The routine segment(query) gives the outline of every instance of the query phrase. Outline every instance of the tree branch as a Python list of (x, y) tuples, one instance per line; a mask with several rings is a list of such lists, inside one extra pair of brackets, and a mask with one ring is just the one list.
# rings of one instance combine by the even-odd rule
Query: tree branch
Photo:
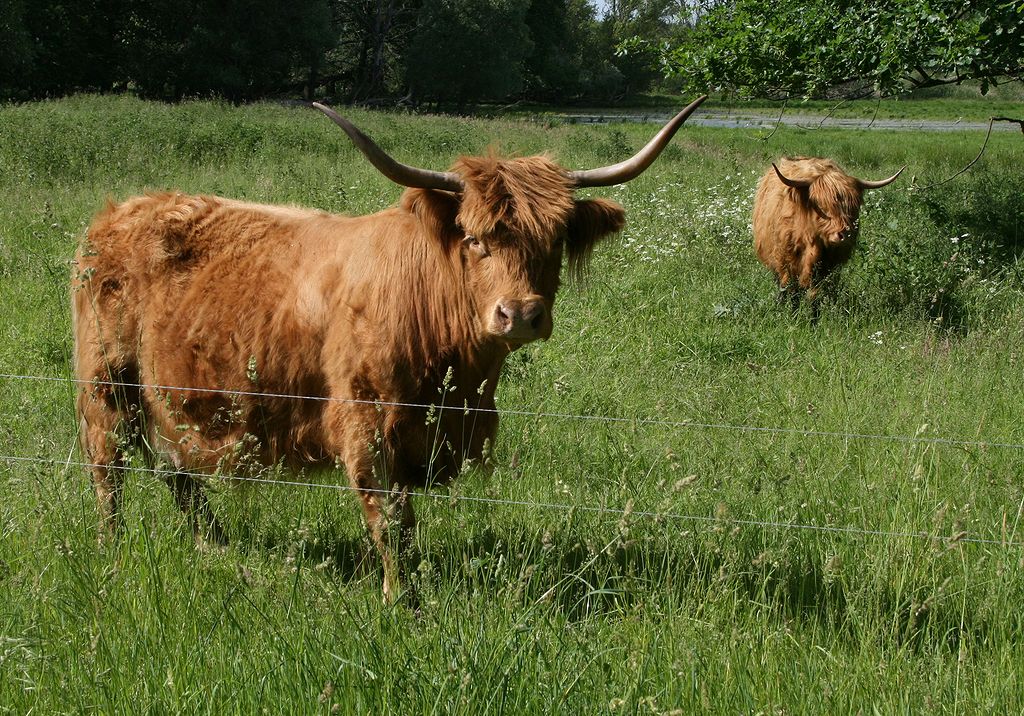
[(779, 116), (773, 129), (767, 136), (761, 137), (756, 137), (756, 139), (766, 142), (776, 133), (782, 122), (782, 118), (786, 109), (788, 102), (788, 95), (784, 101)]
[(1007, 117), (993, 117), (991, 121), (1000, 121), (1013, 123), (1017, 123), (1020, 127), (1022, 133), (1024, 133), (1024, 119), (1018, 119)]
[[(934, 188), (940, 186), (949, 182), (968, 171), (972, 166), (978, 162), (986, 150), (989, 139), (991, 135), (993, 123), (997, 118), (991, 118), (989, 123), (988, 130), (982, 147), (977, 156), (963, 168), (951, 176), (939, 182), (921, 187), (911, 185), (910, 190), (920, 191)], [(1018, 120), (1009, 120), (1013, 122)]]
[(880, 107), (882, 97), (878, 97), (872, 118), (866, 128), (869, 130), (874, 123), (877, 117), (878, 111)]
[(809, 127), (800, 125), (796, 125), (802, 129), (811, 130), (815, 130), (820, 129), (825, 122), (843, 105), (847, 103), (848, 99), (843, 99), (831, 108), (821, 120), (816, 127)]

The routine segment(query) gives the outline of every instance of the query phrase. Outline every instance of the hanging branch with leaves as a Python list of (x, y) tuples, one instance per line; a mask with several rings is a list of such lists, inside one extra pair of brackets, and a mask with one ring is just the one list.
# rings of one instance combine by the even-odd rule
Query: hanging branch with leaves
[[(913, 89), (977, 81), (983, 94), (993, 85), (1024, 80), (1024, 2), (966, 0), (905, 0), (897, 4), (881, 0), (776, 0), (768, 4), (760, 0), (738, 0), (726, 3), (715, 0), (702, 0), (694, 10), (694, 29), (675, 45), (661, 47), (661, 60), (666, 74), (683, 80), (690, 88), (732, 90), (744, 96), (777, 99), (788, 97), (853, 99), (876, 95), (896, 95)], [(634, 39), (626, 48), (642, 45), (644, 40)]]

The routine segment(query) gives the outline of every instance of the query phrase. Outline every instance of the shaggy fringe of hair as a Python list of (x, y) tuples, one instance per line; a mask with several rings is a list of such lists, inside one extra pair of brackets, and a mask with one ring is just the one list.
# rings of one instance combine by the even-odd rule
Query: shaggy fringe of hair
[(829, 216), (838, 216), (859, 208), (863, 192), (857, 179), (847, 174), (833, 161), (825, 158), (811, 157), (787, 157), (780, 164), (780, 169), (787, 177), (798, 180), (814, 182), (810, 190), (815, 203)]
[(485, 157), (461, 157), (452, 167), (465, 181), (465, 189), (459, 215), (459, 223), (469, 232), (484, 235), (495, 235), (502, 226), (514, 236), (531, 236), (550, 244), (556, 240), (558, 233), (568, 220), (574, 209), (573, 186), (566, 172), (546, 156), (539, 156), (511, 159), (500, 159), (492, 154)]

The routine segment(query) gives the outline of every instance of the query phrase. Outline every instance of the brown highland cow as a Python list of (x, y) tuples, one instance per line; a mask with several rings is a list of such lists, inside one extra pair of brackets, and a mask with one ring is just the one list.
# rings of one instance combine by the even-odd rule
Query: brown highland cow
[(813, 303), (822, 281), (850, 258), (858, 235), (860, 210), (865, 190), (881, 188), (893, 182), (903, 170), (882, 181), (863, 181), (847, 174), (829, 159), (809, 157), (782, 158), (762, 176), (757, 189), (753, 211), (754, 246), (759, 260), (776, 274), (781, 298), (787, 296), (795, 308), (803, 292)]
[(398, 597), (400, 566), (414, 518), (407, 490), (452, 479), (467, 460), (481, 460), (497, 432), (494, 392), (505, 357), (525, 343), (550, 337), (563, 257), (571, 267), (584, 265), (597, 241), (622, 229), (625, 211), (611, 200), (574, 198), (574, 190), (628, 182), (649, 167), (703, 97), (679, 113), (634, 157), (611, 167), (569, 172), (543, 156), (513, 159), (462, 157), (445, 173), (399, 164), (342, 117), (320, 106), (384, 175), (406, 188), (397, 206), (369, 216), (347, 217), (301, 208), (260, 205), (215, 197), (166, 193), (132, 198), (97, 214), (76, 256), (73, 285), (77, 411), (83, 452), (89, 462), (105, 531), (118, 531), (125, 450), (133, 446), (172, 467), (168, 482), (199, 540), (225, 541), (203, 491), (203, 474), (240, 475), (265, 465), (344, 466), (383, 561), (385, 600)]

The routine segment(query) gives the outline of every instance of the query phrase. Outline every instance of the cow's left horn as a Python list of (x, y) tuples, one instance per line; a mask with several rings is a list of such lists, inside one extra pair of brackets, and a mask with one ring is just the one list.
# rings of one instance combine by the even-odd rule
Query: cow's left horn
[(877, 181), (867, 181), (858, 179), (858, 183), (863, 190), (883, 188), (883, 187), (894, 182), (906, 167), (904, 166), (892, 176), (886, 179)]
[(572, 171), (568, 173), (576, 188), (610, 186), (625, 183), (638, 176), (652, 164), (685, 121), (701, 103), (707, 99), (707, 94), (696, 99), (673, 118), (653, 137), (647, 145), (631, 158), (617, 164), (596, 169)]
[(773, 161), (772, 166), (776, 173), (780, 181), (782, 181), (787, 186), (798, 189), (807, 189), (813, 182), (813, 180), (804, 180), (792, 179), (784, 175), (775, 163)]
[(403, 164), (395, 160), (356, 127), (327, 106), (314, 102), (313, 106), (321, 111), (345, 131), (355, 145), (378, 170), (387, 178), (400, 185), (413, 188), (434, 189), (461, 193), (465, 185), (457, 174), (450, 172), (438, 172), (419, 168)]

